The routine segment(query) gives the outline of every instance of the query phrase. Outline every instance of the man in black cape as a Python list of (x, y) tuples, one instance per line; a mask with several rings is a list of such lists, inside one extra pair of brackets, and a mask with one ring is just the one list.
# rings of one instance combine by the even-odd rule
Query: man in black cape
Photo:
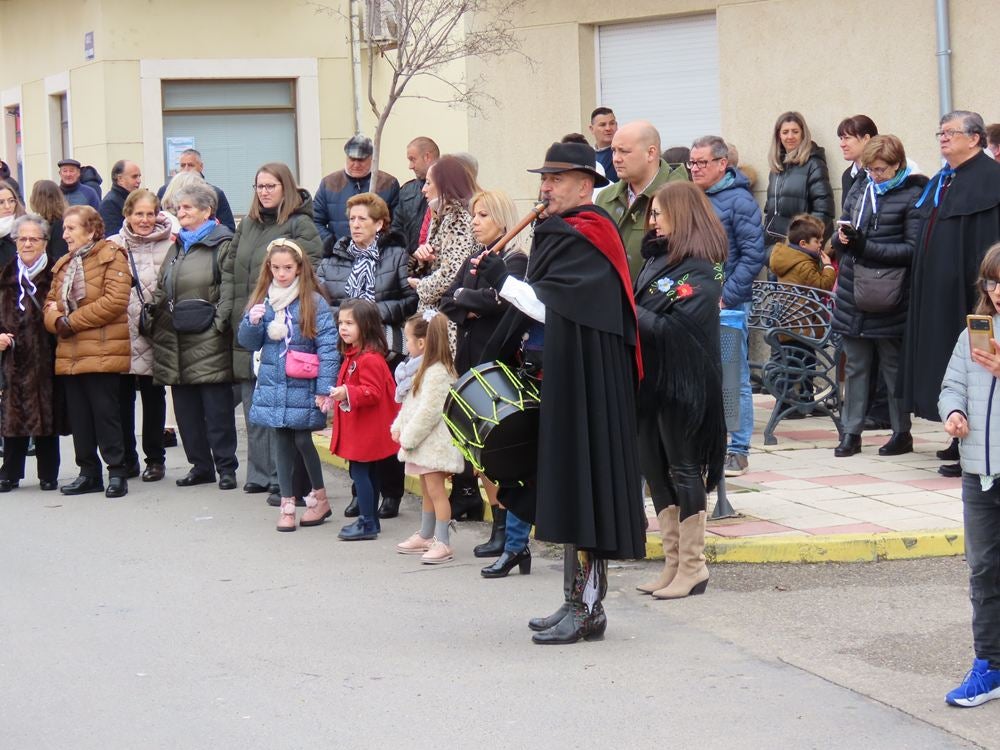
[(526, 329), (531, 341), (543, 340), (543, 367), (537, 476), (520, 488), (504, 490), (500, 500), (519, 516), (535, 522), (537, 539), (565, 544), (564, 603), (553, 615), (530, 621), (535, 644), (561, 644), (603, 636), (607, 622), (602, 602), (607, 586), (607, 559), (636, 559), (644, 557), (644, 513), (638, 462), (635, 400), (641, 369), (634, 302), (624, 246), (610, 216), (590, 202), (594, 187), (608, 183), (595, 169), (595, 151), (585, 143), (552, 144), (541, 168), (529, 171), (542, 174), (541, 195), (549, 204), (536, 226), (526, 281), (511, 278), (500, 256), (485, 252), (477, 261), (477, 273), (513, 305), (499, 325), (491, 346), (499, 359), (518, 346)]
[[(1000, 165), (982, 151), (986, 145), (985, 127), (981, 116), (974, 112), (956, 111), (942, 116), (938, 135), (941, 153), (947, 163), (931, 180), (916, 205), (923, 219), (913, 264), (909, 311), (904, 339), (903, 360), (900, 367), (904, 407), (919, 417), (940, 422), (937, 406), (942, 380), (955, 343), (977, 301), (977, 280), (982, 259), (990, 246), (1000, 240)], [(940, 467), (941, 474), (959, 476), (962, 469), (957, 464)], [(958, 459), (956, 443), (952, 460)]]

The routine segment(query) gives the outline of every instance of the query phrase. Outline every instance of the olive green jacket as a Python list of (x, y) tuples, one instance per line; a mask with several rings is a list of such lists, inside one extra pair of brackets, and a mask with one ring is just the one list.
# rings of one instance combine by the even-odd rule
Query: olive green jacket
[(658, 171), (652, 182), (636, 198), (632, 205), (628, 205), (628, 182), (623, 179), (599, 192), (596, 202), (597, 205), (607, 211), (619, 229), (627, 254), (631, 277), (636, 278), (644, 262), (641, 253), (642, 238), (648, 230), (649, 208), (653, 197), (660, 187), (668, 181), (688, 181), (688, 173), (682, 165), (674, 168), (661, 159)]
[[(233, 382), (232, 363), (232, 334), (230, 322), (233, 306), (232, 288), (221, 282), (221, 269), (227, 265), (233, 233), (220, 223), (207, 237), (196, 243), (185, 253), (179, 239), (170, 247), (160, 269), (154, 301), (156, 306), (153, 330), (154, 365), (153, 376), (156, 383), (166, 385), (211, 384)], [(178, 333), (174, 329), (167, 299), (172, 288), (175, 301), (203, 299), (217, 305), (214, 321), (206, 331), (199, 333)], [(220, 270), (218, 283), (213, 273), (212, 249), (217, 247)]]

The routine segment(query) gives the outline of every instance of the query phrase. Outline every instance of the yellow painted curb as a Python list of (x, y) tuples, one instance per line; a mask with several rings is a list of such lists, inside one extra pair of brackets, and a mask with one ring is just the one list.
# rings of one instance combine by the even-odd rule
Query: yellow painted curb
[[(330, 437), (321, 433), (313, 433), (313, 441), (316, 446), (322, 461), (342, 470), (348, 471), (348, 462), (330, 452)], [(422, 497), (422, 493), (419, 478), (407, 474), (404, 479), (404, 490), (418, 497)], [(484, 507), (484, 520), (489, 523), (493, 520), (491, 508), (487, 500), (483, 499)]]
[[(888, 532), (872, 534), (858, 534), (799, 536), (764, 535), (752, 537), (732, 538), (707, 535), (705, 553), (707, 560), (712, 563), (810, 563), (833, 562), (846, 563), (956, 556), (964, 553), (964, 532), (960, 529), (904, 532)], [(662, 541), (658, 533), (647, 533), (646, 553), (647, 559), (663, 559)]]

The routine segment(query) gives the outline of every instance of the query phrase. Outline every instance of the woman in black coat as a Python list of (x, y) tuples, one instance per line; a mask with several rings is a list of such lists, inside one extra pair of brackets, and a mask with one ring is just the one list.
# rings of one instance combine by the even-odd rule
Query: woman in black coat
[[(418, 300), (417, 293), (407, 282), (407, 270), (410, 257), (405, 247), (405, 237), (390, 229), (391, 218), (388, 206), (380, 196), (371, 192), (358, 194), (347, 200), (347, 210), (350, 235), (328, 244), (317, 273), (322, 289), (329, 301), (335, 320), (343, 300), (354, 298), (366, 299), (375, 303), (385, 326), (390, 350), (387, 359), (391, 368), (405, 355), (403, 328), (406, 320), (416, 311)], [(404, 465), (393, 455), (379, 462), (382, 500), (377, 512), (380, 518), (391, 518), (397, 515), (403, 491)], [(355, 496), (343, 513), (348, 517), (356, 517), (359, 513)]]
[[(909, 270), (918, 240), (921, 221), (914, 204), (928, 181), (926, 177), (912, 174), (901, 141), (893, 135), (881, 135), (870, 139), (860, 159), (869, 177), (855, 199), (850, 213), (845, 215), (832, 244), (840, 259), (833, 329), (842, 335), (842, 347), (847, 359), (844, 403), (842, 407), (843, 438), (834, 453), (838, 457), (850, 456), (861, 451), (861, 437), (867, 405), (873, 357), (877, 350), (881, 371), (889, 393), (894, 393), (904, 330), (909, 304)], [(878, 450), (881, 456), (897, 455), (911, 451), (910, 416), (904, 412), (899, 399), (890, 397), (889, 408), (893, 437)], [(859, 269), (863, 269), (866, 277), (871, 275), (869, 269), (896, 270), (895, 295), (881, 288), (874, 303), (855, 294)]]
[[(471, 261), (485, 249), (491, 249), (518, 221), (514, 205), (510, 198), (502, 191), (482, 191), (473, 196), (471, 204), (473, 234), (479, 247), (461, 266), (454, 281), (441, 297), (439, 308), (457, 327), (455, 368), (460, 375), (485, 360), (484, 349), (494, 333), (501, 316), (511, 304), (499, 297), (495, 290), (473, 273)], [(482, 576), (489, 578), (505, 577), (516, 565), (523, 572), (530, 572), (529, 524), (499, 506), (498, 487), (483, 477), (483, 484), (492, 509), (493, 521), (490, 539), (474, 548), (475, 557), (500, 557), (496, 562), (481, 571)], [(463, 498), (452, 496), (453, 514), (465, 507), (475, 516), (475, 509), (482, 507), (476, 481), (468, 465), (465, 473), (453, 477), (453, 485), (469, 486), (471, 503), (463, 504)], [(511, 276), (522, 280), (526, 275), (528, 258), (515, 237), (503, 250), (503, 259)]]
[(726, 233), (703, 192), (690, 182), (671, 182), (659, 189), (652, 203), (651, 222), (654, 228), (645, 238), (641, 252), (646, 261), (635, 281), (634, 289), (645, 376), (640, 386), (638, 402), (639, 464), (650, 488), (662, 536), (665, 564), (657, 578), (636, 588), (657, 598), (672, 599), (705, 592), (709, 575), (703, 557), (707, 494), (720, 480), (726, 448), (726, 429), (722, 398), (719, 307), (728, 245)]
[(52, 283), (52, 262), (46, 253), (49, 227), (45, 220), (34, 214), (27, 214), (16, 220), (12, 231), (17, 247), (17, 256), (0, 269), (0, 363), (4, 382), (3, 408), (0, 412), (0, 432), (3, 436), (5, 450), (0, 476), (0, 492), (8, 492), (17, 487), (23, 478), (29, 438), (35, 438), (35, 451), (41, 490), (56, 490), (60, 462), (59, 435), (69, 433), (63, 391), (55, 376), (55, 337), (45, 329), (42, 308)]
[(832, 232), (832, 223), (835, 213), (835, 205), (824, 150), (813, 142), (803, 116), (797, 112), (786, 112), (779, 117), (775, 124), (769, 155), (770, 170), (764, 216), (765, 234), (765, 245), (768, 250), (777, 241), (784, 241), (791, 219), (799, 213), (810, 213), (825, 223), (827, 238)]

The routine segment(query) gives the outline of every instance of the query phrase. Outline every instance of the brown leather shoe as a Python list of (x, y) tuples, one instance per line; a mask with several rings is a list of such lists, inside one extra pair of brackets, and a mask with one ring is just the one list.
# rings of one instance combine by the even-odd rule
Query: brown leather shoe
[(140, 477), (143, 482), (153, 482), (162, 480), (165, 475), (165, 464), (148, 464)]

